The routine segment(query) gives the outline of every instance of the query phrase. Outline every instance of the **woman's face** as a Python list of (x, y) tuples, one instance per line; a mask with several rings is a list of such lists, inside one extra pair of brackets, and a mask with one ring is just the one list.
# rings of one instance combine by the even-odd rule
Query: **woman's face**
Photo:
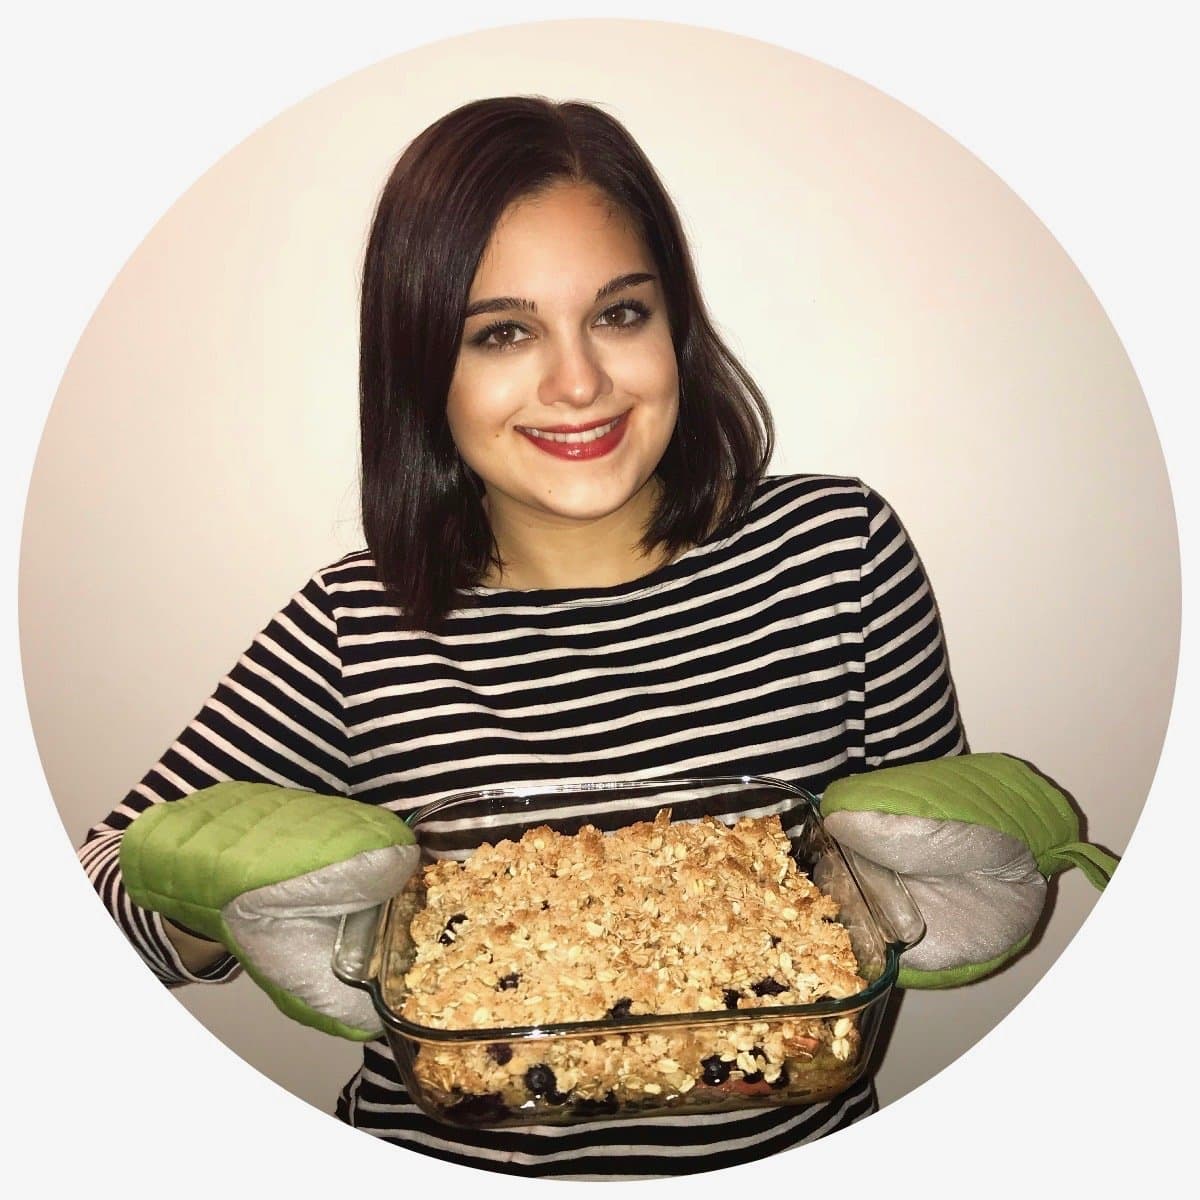
[(648, 484), (672, 436), (678, 409), (678, 372), (663, 295), (652, 256), (625, 218), (600, 191), (586, 185), (561, 184), (506, 209), (494, 230), (470, 290), (462, 342), (448, 396), (447, 413), (451, 432), (462, 458), (483, 479), (493, 528), (507, 521), (577, 526), (622, 513), (644, 522), (654, 503)]

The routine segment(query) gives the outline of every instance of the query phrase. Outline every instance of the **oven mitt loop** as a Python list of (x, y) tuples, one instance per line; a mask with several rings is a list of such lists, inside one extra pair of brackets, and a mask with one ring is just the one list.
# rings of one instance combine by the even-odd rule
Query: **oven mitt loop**
[(826, 828), (841, 844), (863, 860), (898, 873), (925, 919), (926, 935), (902, 955), (898, 982), (904, 987), (939, 988), (965, 984), (993, 972), (1025, 947), (1043, 911), (1048, 877), (1077, 866), (1096, 888), (1103, 890), (1118, 862), (1112, 855), (1080, 839), (1079, 819), (1063, 793), (1023, 761), (1002, 753), (978, 753), (886, 768), (837, 780), (827, 787), (819, 805)]
[(411, 828), (393, 812), (344, 797), (322, 795), (263, 783), (224, 782), (143, 811), (123, 834), (119, 863), (131, 901), (226, 947), (284, 1013), (307, 1026), (356, 1041), (371, 1040), (383, 1031), (368, 995), (337, 980), (330, 967), (333, 947), (342, 916), (376, 906), (401, 891), (418, 866), (420, 851)]

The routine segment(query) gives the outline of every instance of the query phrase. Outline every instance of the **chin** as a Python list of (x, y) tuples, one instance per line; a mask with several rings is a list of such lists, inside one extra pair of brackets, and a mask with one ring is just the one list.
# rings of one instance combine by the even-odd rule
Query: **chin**
[(587, 502), (572, 502), (568, 500), (541, 501), (538, 506), (547, 515), (570, 521), (583, 522), (594, 522), (611, 516), (625, 506), (632, 497), (628, 497), (618, 502), (605, 502), (601, 501)]
[(574, 486), (558, 489), (551, 495), (538, 497), (538, 506), (544, 511), (564, 518), (581, 521), (595, 521), (611, 516), (632, 503), (637, 502), (647, 485), (633, 482), (623, 486), (615, 483), (600, 484), (581, 481)]

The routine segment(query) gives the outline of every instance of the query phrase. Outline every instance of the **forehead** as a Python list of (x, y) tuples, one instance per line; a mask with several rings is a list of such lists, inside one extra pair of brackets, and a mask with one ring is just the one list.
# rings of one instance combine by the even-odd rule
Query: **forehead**
[(594, 293), (596, 288), (620, 273), (655, 270), (652, 257), (630, 218), (606, 194), (587, 184), (562, 183), (510, 205), (499, 219), (481, 259), (469, 296), (473, 300), (499, 294), (519, 295), (534, 299), (533, 292), (576, 288)]

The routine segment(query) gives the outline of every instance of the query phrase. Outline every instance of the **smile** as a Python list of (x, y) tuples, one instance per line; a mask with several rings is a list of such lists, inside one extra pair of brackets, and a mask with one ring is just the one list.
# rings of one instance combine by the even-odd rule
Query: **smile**
[(622, 440), (626, 426), (626, 414), (621, 414), (616, 417), (586, 426), (571, 427), (563, 426), (546, 429), (518, 426), (517, 430), (542, 451), (558, 457), (576, 460), (600, 457), (612, 451)]

